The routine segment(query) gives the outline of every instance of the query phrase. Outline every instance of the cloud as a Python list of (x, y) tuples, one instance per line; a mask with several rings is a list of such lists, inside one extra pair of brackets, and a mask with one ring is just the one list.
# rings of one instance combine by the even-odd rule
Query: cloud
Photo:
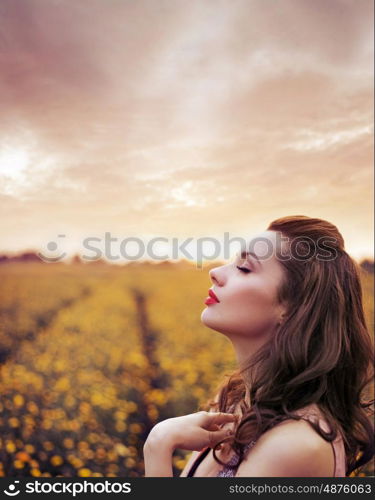
[[(218, 231), (225, 227), (244, 228), (289, 211), (314, 213), (320, 207), (340, 225), (370, 219), (372, 160), (371, 148), (373, 49), (372, 0), (286, 0), (266, 3), (261, 0), (137, 0), (86, 0), (79, 2), (71, 0), (2, 0), (0, 7), (0, 151), (14, 151), (14, 158), (28, 158), (21, 175), (4, 175), (12, 161), (0, 163), (0, 207), (7, 215), (0, 228), (7, 233), (4, 245), (10, 247), (42, 240), (58, 223), (79, 233), (84, 228), (119, 227), (135, 231)], [(31, 222), (36, 236), (20, 231)], [(368, 236), (363, 234), (362, 245), (370, 248)]]

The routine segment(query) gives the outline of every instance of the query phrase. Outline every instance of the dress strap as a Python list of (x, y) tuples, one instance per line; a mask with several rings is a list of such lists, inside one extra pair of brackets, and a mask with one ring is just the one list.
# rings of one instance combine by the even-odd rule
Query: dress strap
[(210, 447), (206, 447), (196, 459), (193, 464), (188, 473), (186, 477), (193, 477), (196, 470), (199, 465), (207, 455), (210, 451), (211, 449)]

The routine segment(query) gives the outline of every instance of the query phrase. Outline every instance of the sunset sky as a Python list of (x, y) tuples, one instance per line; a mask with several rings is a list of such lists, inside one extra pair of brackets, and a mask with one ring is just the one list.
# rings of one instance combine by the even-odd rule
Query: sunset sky
[(373, 12), (373, 0), (0, 0), (0, 252), (10, 252), (32, 248), (44, 250), (47, 244), (65, 233), (64, 247), (69, 253), (80, 248), (81, 239), (110, 232), (116, 238), (187, 237), (218, 236), (229, 230), (231, 235), (250, 236), (265, 229), (272, 220), (285, 215), (300, 214), (326, 219), (337, 225), (346, 242), (346, 250), (357, 258), (373, 255)]

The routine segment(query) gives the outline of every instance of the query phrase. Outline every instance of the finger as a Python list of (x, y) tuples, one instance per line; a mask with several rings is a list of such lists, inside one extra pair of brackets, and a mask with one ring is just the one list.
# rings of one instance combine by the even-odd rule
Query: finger
[(209, 431), (217, 431), (221, 429), (221, 426), (217, 424), (210, 423), (210, 424), (203, 427), (205, 429)]
[(236, 423), (238, 420), (238, 415), (229, 413), (220, 412), (212, 413), (206, 412), (202, 415), (201, 426), (207, 430), (211, 430), (212, 426), (216, 424), (222, 426), (228, 423)]
[(213, 417), (212, 417), (215, 423), (218, 422), (232, 422), (237, 420), (238, 416), (235, 414), (220, 412), (216, 413), (212, 413)]
[(217, 424), (213, 424), (211, 427), (213, 428), (211, 430), (215, 431), (220, 430), (221, 427)]
[(209, 444), (208, 444), (212, 449), (215, 445), (215, 444), (219, 442), (233, 434), (233, 432), (229, 429), (224, 429), (226, 430), (212, 431), (208, 431), (208, 438)]

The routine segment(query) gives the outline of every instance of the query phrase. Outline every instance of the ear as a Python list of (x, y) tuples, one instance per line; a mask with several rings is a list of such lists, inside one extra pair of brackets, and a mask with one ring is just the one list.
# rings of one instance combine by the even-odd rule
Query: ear
[(282, 304), (281, 303), (278, 307), (277, 316), (277, 325), (279, 326), (285, 321), (287, 309), (286, 310), (286, 305)]

